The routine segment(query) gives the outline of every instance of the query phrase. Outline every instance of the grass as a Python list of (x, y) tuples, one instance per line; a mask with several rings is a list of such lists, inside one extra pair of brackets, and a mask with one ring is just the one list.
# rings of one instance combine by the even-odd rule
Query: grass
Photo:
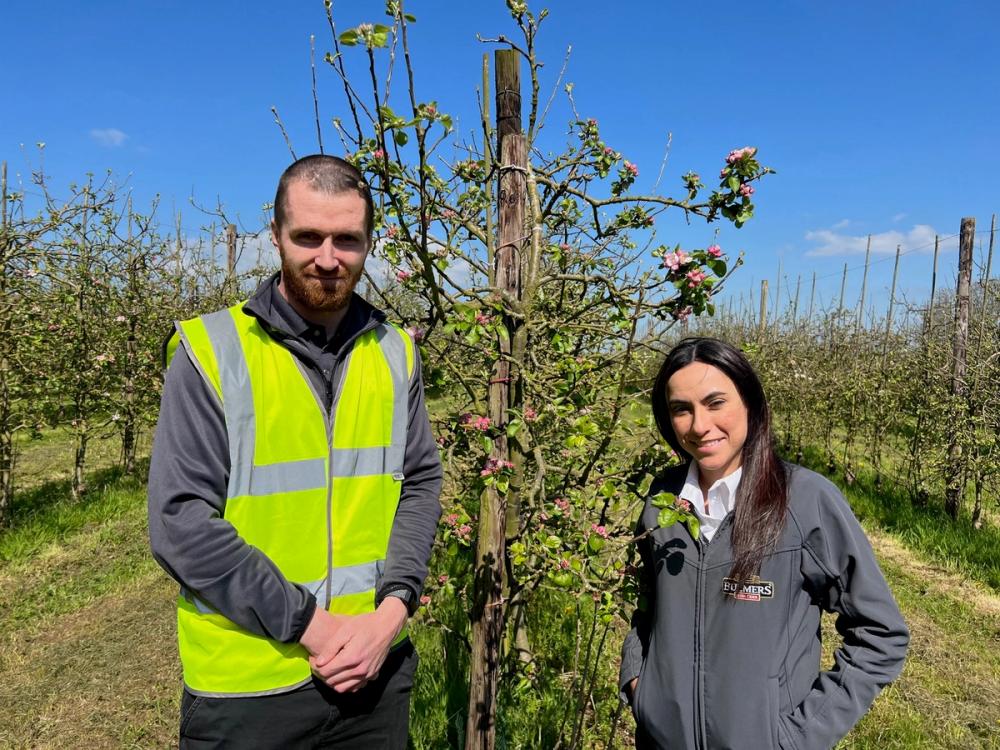
[[(975, 529), (967, 512), (955, 522), (946, 514), (941, 504), (914, 506), (906, 489), (888, 482), (876, 489), (873, 472), (860, 468), (853, 486), (846, 486), (839, 478), (835, 478), (859, 518), (873, 523), (896, 536), (907, 546), (924, 558), (986, 584), (995, 590), (1000, 591), (1000, 527), (988, 520), (980, 529)], [(819, 451), (806, 451), (804, 464), (818, 471), (825, 471), (826, 462)]]
[[(90, 475), (91, 492), (78, 504), (69, 503), (65, 476), (45, 480), (44, 460), (31, 452), (37, 448), (50, 457), (66, 449), (65, 435), (25, 446), (22, 465), (38, 465), (37, 478), (16, 497), (13, 527), (0, 535), (0, 748), (154, 748), (175, 746), (180, 683), (174, 631), (176, 587), (148, 556), (144, 485), (114, 469), (114, 446), (100, 446), (108, 461)], [(840, 745), (841, 749), (928, 748), (1000, 748), (1000, 596), (994, 574), (998, 548), (991, 527), (976, 532), (949, 524), (933, 508), (916, 509), (890, 491), (876, 495), (863, 475), (847, 493), (869, 534), (912, 633), (911, 651), (902, 676), (879, 697), (869, 713)], [(552, 747), (563, 716), (577, 714), (571, 683), (577, 631), (576, 601), (556, 593), (532, 614), (539, 664), (537, 682), (506, 681), (499, 698), (498, 748)], [(411, 629), (421, 657), (413, 698), (412, 745), (417, 750), (459, 746), (464, 732), (466, 651), (462, 645), (420, 616)], [(616, 707), (614, 677), (622, 627), (609, 634), (594, 692), (584, 747), (604, 748)], [(627, 710), (619, 718), (614, 747), (629, 747), (632, 722)], [(828, 656), (836, 639), (831, 618), (823, 618)]]

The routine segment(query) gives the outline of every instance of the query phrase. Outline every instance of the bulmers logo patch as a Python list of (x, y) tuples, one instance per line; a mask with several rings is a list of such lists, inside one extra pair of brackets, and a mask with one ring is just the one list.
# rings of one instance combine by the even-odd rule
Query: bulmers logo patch
[(723, 591), (725, 595), (741, 601), (759, 602), (763, 599), (771, 599), (774, 593), (774, 586), (773, 582), (761, 580), (757, 575), (750, 580), (742, 583), (734, 579), (728, 578), (723, 579)]

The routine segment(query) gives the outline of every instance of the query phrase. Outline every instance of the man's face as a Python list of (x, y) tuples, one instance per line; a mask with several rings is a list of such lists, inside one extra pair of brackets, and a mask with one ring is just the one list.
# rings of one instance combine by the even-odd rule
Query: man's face
[(292, 181), (286, 191), (285, 220), (279, 228), (272, 220), (272, 241), (279, 252), (282, 270), (281, 285), (286, 298), (305, 312), (324, 313), (342, 309), (348, 304), (353, 290), (362, 273), (369, 246), (365, 218), (366, 203), (362, 197), (353, 192), (330, 194), (312, 189), (305, 181)]

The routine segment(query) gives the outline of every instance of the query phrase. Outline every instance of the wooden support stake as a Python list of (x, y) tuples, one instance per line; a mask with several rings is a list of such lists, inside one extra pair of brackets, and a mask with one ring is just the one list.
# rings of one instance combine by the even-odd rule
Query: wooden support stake
[(926, 328), (926, 333), (928, 337), (933, 330), (934, 306), (936, 289), (937, 273), (939, 253), (939, 236), (936, 234), (935, 239), (932, 269), (932, 281), (930, 295)]
[[(494, 750), (495, 744), (497, 695), (505, 617), (503, 593), (507, 506), (507, 494), (490, 487), (481, 498), (471, 615), (470, 687), (465, 743), (466, 750)], [(497, 293), (516, 302), (521, 298), (521, 261), (525, 247), (527, 140), (521, 132), (519, 56), (515, 50), (500, 50), (495, 53), (497, 121), (501, 169), (498, 198), (499, 236), (495, 256), (494, 276)], [(505, 434), (514, 376), (509, 355), (513, 321), (505, 316), (509, 335), (500, 339), (500, 350), (494, 365), (489, 390), (489, 411), (492, 422), (498, 430), (491, 458), (498, 461), (510, 461), (510, 449)]]
[(758, 335), (759, 339), (763, 339), (767, 325), (767, 312), (768, 290), (768, 282), (765, 278), (761, 283), (761, 291), (759, 312), (758, 325)]
[(814, 271), (812, 277), (811, 291), (810, 294), (808, 310), (807, 321), (811, 321), (813, 314), (814, 306), (814, 302), (816, 287), (816, 271)]
[(801, 275), (798, 275), (797, 278), (792, 313), (792, 319), (791, 321), (793, 328), (797, 321), (798, 308), (799, 304), (799, 298), (801, 282)]
[(226, 231), (227, 259), (227, 282), (232, 280), (235, 276), (236, 256), (236, 251), (237, 229), (235, 224), (226, 224)]
[(845, 262), (843, 271), (838, 308), (838, 315), (843, 313), (844, 309), (845, 294), (848, 271), (848, 264)]
[(887, 350), (893, 321), (894, 301), (898, 274), (901, 246), (897, 245), (893, 275), (892, 280), (889, 304), (887, 315), (886, 328), (883, 341), (883, 349), (882, 353), (883, 363), (887, 354)]
[(867, 281), (870, 264), (871, 242), (871, 235), (868, 235), (866, 251), (865, 262), (860, 298), (856, 324), (856, 331), (859, 332), (863, 324), (866, 299)]
[[(951, 391), (956, 408), (965, 401), (968, 333), (971, 279), (975, 226), (975, 219), (971, 217), (962, 218), (960, 232), (959, 263), (955, 308), (955, 320), (953, 346), (953, 370), (951, 384)], [(965, 429), (965, 420), (957, 415), (950, 422), (950, 438), (948, 467), (946, 482), (945, 508), (953, 520), (958, 518), (962, 503), (964, 466), (960, 437), (961, 430)]]

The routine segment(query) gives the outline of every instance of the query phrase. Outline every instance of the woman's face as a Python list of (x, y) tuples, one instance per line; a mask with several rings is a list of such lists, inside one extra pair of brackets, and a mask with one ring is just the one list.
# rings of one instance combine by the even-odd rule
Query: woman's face
[(709, 485), (735, 471), (742, 464), (742, 450), (747, 437), (748, 425), (748, 412), (733, 381), (718, 368), (701, 362), (694, 362), (674, 372), (667, 382), (667, 399), (670, 418), (675, 435), (683, 448), (697, 463), (701, 479)]

